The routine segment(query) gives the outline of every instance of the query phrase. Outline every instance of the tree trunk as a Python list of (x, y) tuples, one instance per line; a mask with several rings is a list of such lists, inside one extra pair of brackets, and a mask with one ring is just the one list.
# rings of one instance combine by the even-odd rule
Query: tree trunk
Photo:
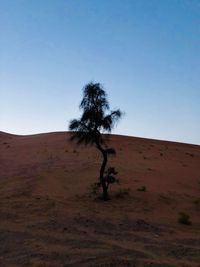
[(101, 154), (103, 155), (103, 160), (100, 171), (100, 181), (102, 185), (103, 193), (103, 198), (105, 201), (109, 199), (108, 193), (108, 189), (106, 183), (104, 179), (104, 174), (107, 162), (107, 153), (105, 151)]
[(107, 152), (103, 149), (99, 143), (96, 143), (97, 147), (100, 151), (101, 152), (103, 157), (103, 161), (100, 169), (100, 175), (99, 179), (102, 187), (103, 193), (103, 199), (106, 200), (104, 201), (109, 200), (108, 189), (108, 188), (104, 179), (104, 174), (107, 162)]

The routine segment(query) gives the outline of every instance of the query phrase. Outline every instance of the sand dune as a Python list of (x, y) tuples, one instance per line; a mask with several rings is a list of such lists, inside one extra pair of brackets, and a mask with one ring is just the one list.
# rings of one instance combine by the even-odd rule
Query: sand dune
[[(116, 148), (118, 154), (109, 161), (110, 166), (115, 166), (119, 172), (120, 184), (111, 187), (111, 201), (103, 202), (91, 194), (91, 184), (97, 181), (99, 168), (101, 161), (101, 155), (92, 147), (77, 146), (69, 141), (69, 133), (63, 132), (42, 134), (26, 136), (19, 136), (0, 132), (0, 266), (46, 266), (50, 267), (59, 266), (168, 266), (200, 266), (200, 146), (132, 137), (112, 135), (109, 146)], [(178, 223), (179, 212), (190, 214), (192, 225), (183, 225)], [(142, 186), (146, 186), (146, 192), (138, 191)]]

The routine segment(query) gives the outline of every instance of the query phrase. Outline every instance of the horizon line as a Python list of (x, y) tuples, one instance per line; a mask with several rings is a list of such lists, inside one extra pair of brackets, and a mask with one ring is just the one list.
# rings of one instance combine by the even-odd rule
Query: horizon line
[[(144, 139), (153, 141), (164, 142), (174, 143), (187, 145), (200, 146), (200, 144), (192, 143), (182, 142), (177, 140), (163, 139), (159, 139), (148, 137), (140, 136), (136, 136), (124, 134), (110, 133), (101, 133), (107, 135), (118, 136), (132, 138)], [(55, 131), (41, 132), (29, 134), (18, 134), (9, 132), (1, 131), (0, 129), (0, 134), (3, 133), (1, 134), (13, 135), (21, 137), (40, 135), (62, 133), (69, 133), (73, 131)]]

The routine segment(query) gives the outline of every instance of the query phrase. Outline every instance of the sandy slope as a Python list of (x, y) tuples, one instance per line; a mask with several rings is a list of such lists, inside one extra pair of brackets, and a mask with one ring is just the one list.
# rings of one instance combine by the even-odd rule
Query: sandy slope
[[(98, 170), (101, 160), (99, 153), (93, 148), (78, 147), (68, 141), (69, 135), (63, 132), (26, 136), (11, 135), (0, 132), (0, 266), (35, 266), (39, 267), (76, 266), (194, 266), (200, 266), (200, 146), (120, 136), (112, 136), (109, 144), (117, 150), (117, 156), (110, 160), (110, 165), (115, 167), (119, 171), (120, 185), (116, 185), (111, 188), (112, 201), (104, 202), (97, 199), (91, 194), (90, 185), (96, 181), (98, 176)], [(178, 215), (182, 210), (191, 216), (192, 225), (188, 226), (177, 223)], [(147, 192), (136, 191), (142, 185), (146, 186)], [(120, 194), (120, 190), (130, 191), (128, 195)]]

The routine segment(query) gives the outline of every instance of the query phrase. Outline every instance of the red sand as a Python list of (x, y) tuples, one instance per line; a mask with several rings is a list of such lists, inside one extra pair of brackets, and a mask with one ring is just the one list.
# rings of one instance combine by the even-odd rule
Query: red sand
[[(0, 266), (22, 266), (47, 267), (68, 266), (155, 266), (169, 266), (200, 266), (200, 146), (130, 137), (112, 135), (109, 145), (117, 150), (117, 156), (109, 159), (110, 166), (114, 166), (119, 172), (120, 184), (111, 187), (111, 201), (104, 202), (95, 198), (91, 193), (90, 185), (97, 181), (99, 167), (101, 163), (101, 156), (95, 148), (83, 146), (79, 147), (68, 141), (70, 134), (62, 132), (25, 136), (12, 135), (0, 132)], [(179, 212), (185, 212), (190, 215), (192, 225), (183, 225), (178, 223)], [(141, 186), (146, 186), (146, 192), (137, 191)]]

